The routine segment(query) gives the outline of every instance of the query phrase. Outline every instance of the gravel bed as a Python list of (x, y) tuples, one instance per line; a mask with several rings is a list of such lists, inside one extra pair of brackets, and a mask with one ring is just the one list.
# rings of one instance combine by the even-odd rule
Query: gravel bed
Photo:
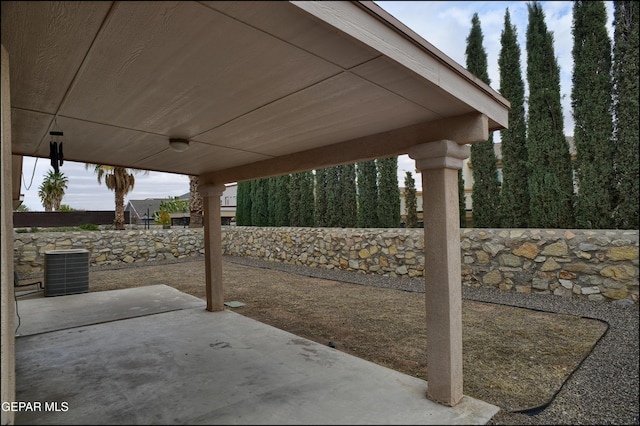
[[(499, 412), (489, 424), (573, 424), (609, 424), (622, 425), (639, 423), (639, 310), (637, 305), (596, 302), (566, 298), (552, 295), (527, 294), (476, 287), (463, 287), (463, 299), (467, 300), (505, 305), (541, 311), (572, 315), (604, 321), (609, 325), (608, 329), (589, 355), (569, 377), (552, 400), (536, 412), (520, 413)], [(245, 257), (234, 257), (224, 256), (225, 261), (253, 267), (264, 268), (323, 279), (415, 292), (424, 292), (424, 282), (422, 278), (409, 279), (385, 277), (338, 270), (315, 268), (277, 262), (271, 262)]]

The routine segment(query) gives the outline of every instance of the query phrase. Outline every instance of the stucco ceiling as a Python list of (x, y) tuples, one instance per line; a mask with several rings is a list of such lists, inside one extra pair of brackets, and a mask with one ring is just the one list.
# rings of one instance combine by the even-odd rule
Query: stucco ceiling
[[(225, 182), (407, 152), (411, 145), (447, 138), (466, 143), (481, 139), (487, 131), (506, 127), (509, 102), (371, 2), (186, 2), (48, 2), (2, 1), (2, 45), (7, 49), (10, 63), (12, 125), (12, 153), (26, 156), (49, 157), (50, 130), (64, 131), (64, 155), (66, 160), (204, 176), (210, 180)], [(174, 137), (190, 139), (190, 149), (179, 153), (169, 149), (168, 139)]]

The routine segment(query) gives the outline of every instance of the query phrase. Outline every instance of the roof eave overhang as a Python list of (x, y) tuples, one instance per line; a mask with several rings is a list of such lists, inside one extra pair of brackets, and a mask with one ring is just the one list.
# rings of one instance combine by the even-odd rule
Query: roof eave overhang
[[(294, 0), (290, 3), (354, 38), (375, 49), (390, 59), (430, 81), (437, 82), (442, 89), (467, 103), (476, 110), (488, 116), (489, 131), (504, 130), (508, 125), (508, 112), (510, 105), (508, 100), (454, 61), (442, 52), (372, 1), (344, 2), (314, 2)], [(369, 19), (363, 19), (357, 10), (365, 10)]]

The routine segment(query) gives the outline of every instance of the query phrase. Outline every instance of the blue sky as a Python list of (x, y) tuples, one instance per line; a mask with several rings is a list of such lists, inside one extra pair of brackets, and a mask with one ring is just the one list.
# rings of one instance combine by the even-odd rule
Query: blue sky
[[(377, 4), (444, 53), (464, 67), (466, 62), (465, 54), (466, 42), (473, 14), (478, 13), (484, 37), (484, 45), (488, 57), (489, 75), (492, 87), (497, 90), (499, 86), (498, 58), (500, 47), (500, 35), (503, 28), (505, 9), (509, 8), (512, 22), (516, 27), (521, 49), (523, 78), (526, 84), (526, 58), (525, 39), (528, 16), (526, 1), (378, 1)], [(554, 51), (561, 70), (561, 91), (566, 135), (573, 135), (573, 121), (570, 107), (572, 60), (572, 1), (542, 1), (547, 28), (554, 33)], [(98, 183), (94, 172), (85, 169), (83, 163), (65, 162), (61, 170), (69, 180), (69, 186), (62, 202), (76, 209), (97, 210), (112, 210), (114, 206), (114, 194)], [(136, 175), (136, 183), (133, 191), (125, 199), (159, 198), (181, 195), (189, 191), (189, 180), (187, 176), (155, 172)], [(22, 190), (25, 205), (33, 211), (43, 211), (37, 192), (44, 176), (51, 168), (48, 159), (37, 159), (24, 156)], [(414, 162), (406, 156), (400, 156), (398, 164), (399, 185), (404, 186), (405, 171), (414, 171)], [(613, 3), (607, 0), (608, 26), (613, 37), (612, 27)], [(421, 186), (419, 176), (415, 176), (417, 187)]]

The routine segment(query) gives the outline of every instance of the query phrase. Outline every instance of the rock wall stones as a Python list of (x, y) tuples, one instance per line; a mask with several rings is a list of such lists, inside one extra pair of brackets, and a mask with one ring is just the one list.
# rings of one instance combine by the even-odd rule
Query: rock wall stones
[(20, 274), (30, 274), (43, 272), (45, 252), (49, 250), (58, 250), (83, 248), (90, 251), (90, 266), (113, 265), (176, 259), (204, 255), (203, 229), (179, 229), (156, 230), (102, 231), (68, 232), (14, 233), (14, 268)]
[(268, 260), (329, 269), (335, 268), (366, 273), (374, 273), (393, 277), (402, 276), (414, 277), (422, 275), (424, 267), (423, 233), (414, 229), (370, 229), (261, 227), (229, 227), (223, 233), (223, 249), (225, 254), (235, 256), (248, 256)]
[[(526, 293), (548, 293), (560, 296), (621, 303), (638, 303), (638, 231), (618, 230), (495, 229), (461, 229), (462, 284)], [(259, 227), (223, 227), (222, 237), (223, 254), (233, 256), (243, 256), (320, 268), (350, 270), (358, 273), (410, 278), (424, 276), (424, 234), (422, 229), (370, 229)], [(57, 233), (15, 233), (14, 260), (16, 269), (21, 275), (42, 272), (45, 251), (56, 249), (85, 248), (90, 250), (90, 265), (106, 265), (176, 259), (203, 255), (203, 229), (182, 228), (165, 230), (102, 231)]]
[(503, 290), (527, 293), (550, 293), (565, 297), (575, 297), (601, 301), (615, 301), (625, 299), (629, 302), (638, 303), (638, 230), (568, 230), (546, 229), (462, 229), (461, 233), (462, 279), (464, 285), (495, 287)]

